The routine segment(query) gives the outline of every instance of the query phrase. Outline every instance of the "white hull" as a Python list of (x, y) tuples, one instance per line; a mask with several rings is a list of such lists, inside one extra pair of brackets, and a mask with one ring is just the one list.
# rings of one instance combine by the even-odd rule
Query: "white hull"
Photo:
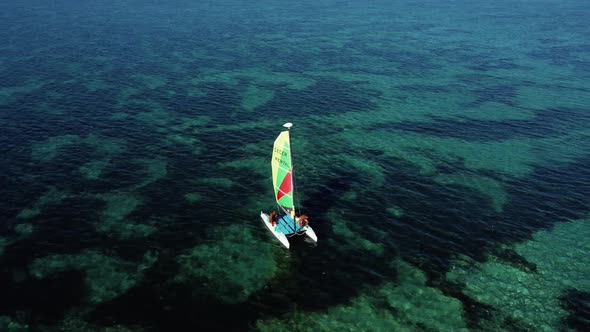
[(281, 233), (275, 231), (274, 228), (270, 222), (269, 217), (268, 215), (262, 212), (261, 212), (260, 216), (266, 226), (275, 237), (288, 249), (289, 249), (290, 245), (288, 240), (285, 234)]
[(306, 231), (305, 234), (315, 242), (319, 241), (315, 233), (312, 228), (309, 225), (305, 227)]

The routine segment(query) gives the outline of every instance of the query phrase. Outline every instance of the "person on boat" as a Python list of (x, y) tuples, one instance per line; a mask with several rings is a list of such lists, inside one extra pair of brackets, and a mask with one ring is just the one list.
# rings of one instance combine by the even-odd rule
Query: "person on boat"
[(270, 214), (269, 217), (269, 221), (270, 219), (271, 224), (273, 227), (276, 226), (277, 222), (277, 216), (276, 211), (273, 210)]
[(302, 228), (308, 225), (309, 224), (308, 217), (307, 215), (303, 214), (299, 216), (298, 221), (301, 228), (302, 226)]

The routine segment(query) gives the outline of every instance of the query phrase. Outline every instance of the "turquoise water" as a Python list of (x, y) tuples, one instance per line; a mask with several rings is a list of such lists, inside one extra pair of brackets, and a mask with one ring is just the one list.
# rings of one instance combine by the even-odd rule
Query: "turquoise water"
[[(0, 153), (0, 212), (0, 331), (179, 331), (188, 330), (259, 331), (584, 331), (590, 326), (590, 137), (590, 3), (583, 1), (348, 1), (96, 1), (0, 1)], [(288, 252), (266, 230), (258, 214), (274, 208), (270, 171), (271, 144), (285, 122), (294, 122), (292, 133), (297, 201), (319, 238), (317, 246), (295, 236)]]

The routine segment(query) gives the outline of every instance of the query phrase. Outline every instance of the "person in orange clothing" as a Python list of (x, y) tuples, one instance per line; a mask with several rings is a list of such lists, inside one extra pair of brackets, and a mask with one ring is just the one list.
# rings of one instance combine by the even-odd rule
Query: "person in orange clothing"
[(269, 216), (269, 221), (270, 219), (271, 224), (273, 227), (276, 226), (277, 222), (277, 216), (276, 211), (272, 211)]
[(307, 215), (303, 214), (300, 217), (299, 215), (298, 221), (301, 228), (302, 226), (302, 228), (308, 225), (309, 224), (308, 217)]

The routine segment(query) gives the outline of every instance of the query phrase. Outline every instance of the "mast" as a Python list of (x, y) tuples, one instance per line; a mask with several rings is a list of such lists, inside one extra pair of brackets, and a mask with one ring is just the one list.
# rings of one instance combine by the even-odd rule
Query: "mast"
[(296, 233), (297, 227), (297, 222), (295, 216), (295, 196), (294, 198), (295, 191), (294, 176), (293, 172), (294, 166), (293, 167), (292, 146), (290, 136), (290, 130), (293, 125), (292, 123), (288, 122), (283, 125), (283, 127), (287, 128), (288, 132), (288, 144), (290, 153), (289, 153), (291, 168), (290, 173), (291, 171), (291, 176), (293, 203), (293, 207), (291, 210), (290, 215), (293, 220), (293, 228)]
[(288, 144), (290, 152), (289, 157), (290, 155), (291, 168), (292, 188), (293, 203), (293, 207), (290, 214), (292, 218), (294, 221), (294, 229), (297, 229), (295, 223), (295, 197), (294, 199), (295, 189), (294, 178), (293, 169), (294, 169), (293, 165), (292, 148), (290, 136), (290, 130), (293, 125), (293, 124), (289, 122), (282, 125), (287, 129), (289, 133), (288, 138)]

